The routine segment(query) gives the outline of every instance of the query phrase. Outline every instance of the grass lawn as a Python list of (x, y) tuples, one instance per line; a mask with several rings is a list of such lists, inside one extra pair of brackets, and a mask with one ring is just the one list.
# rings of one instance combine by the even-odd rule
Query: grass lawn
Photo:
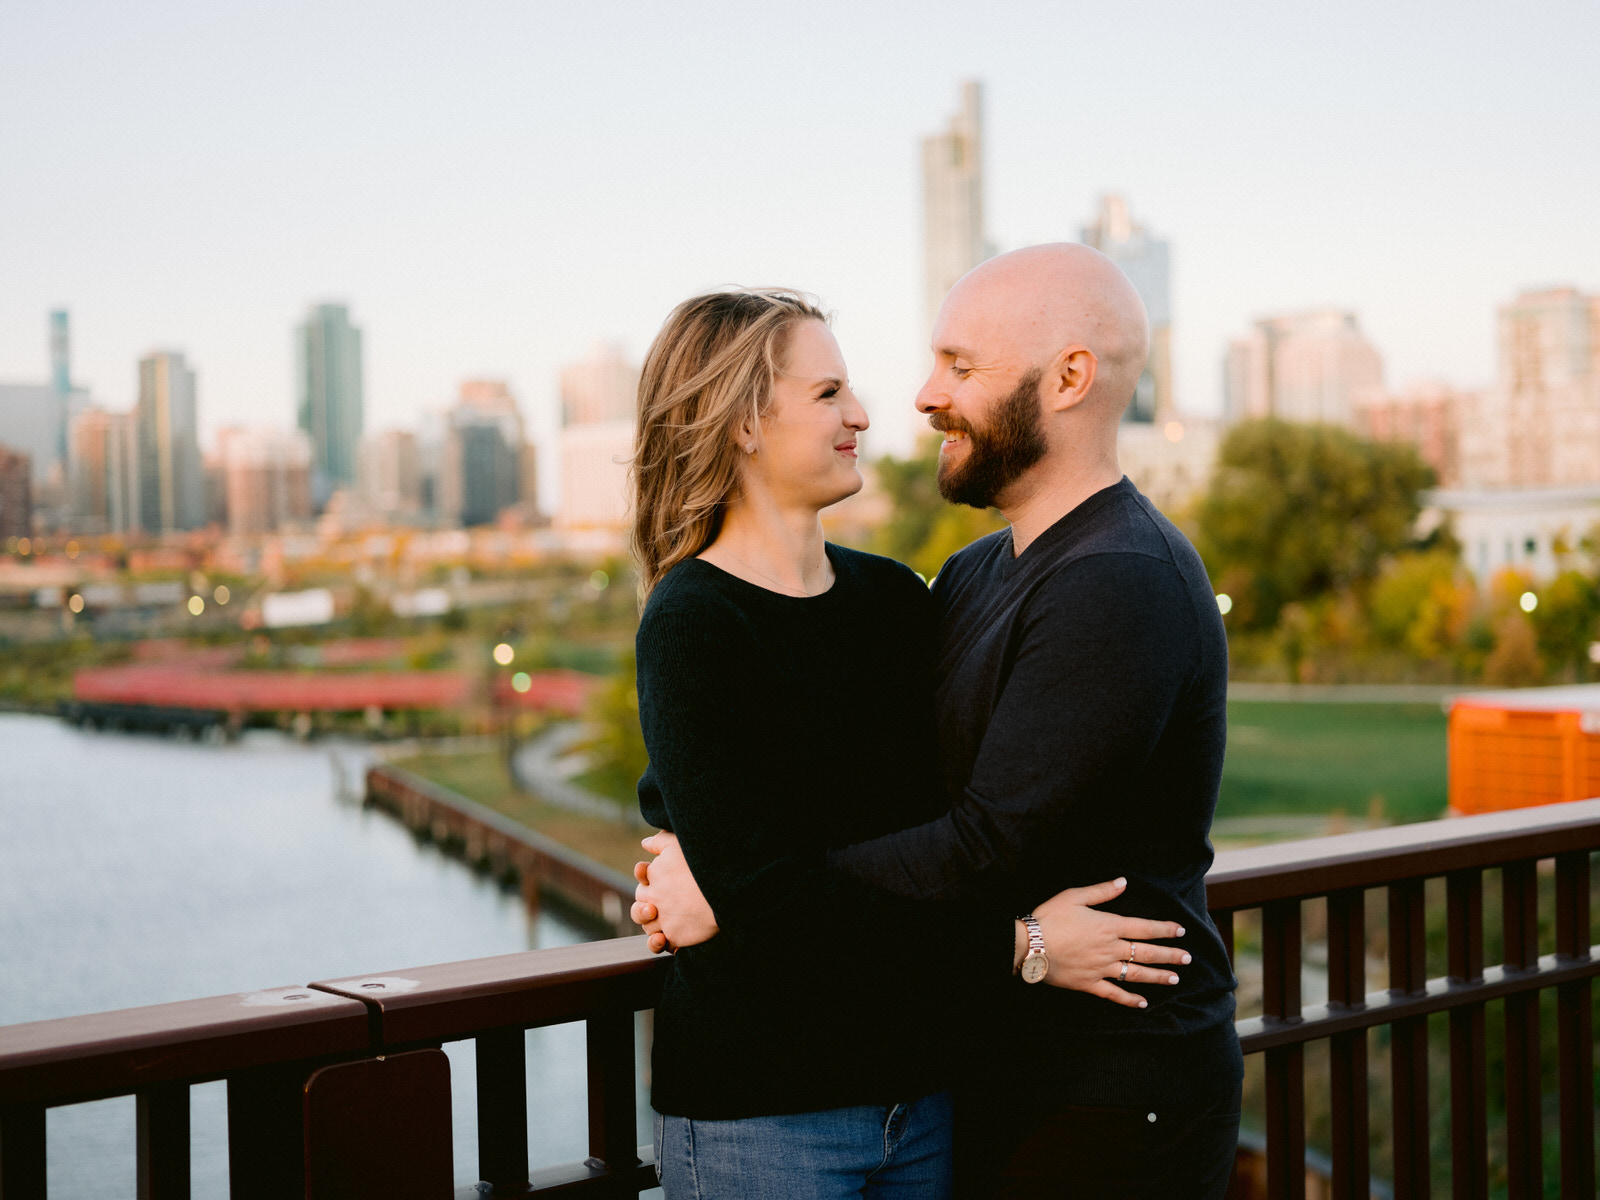
[(424, 777), (487, 806), (535, 830), (596, 861), (630, 875), (634, 864), (649, 857), (638, 843), (645, 831), (551, 806), (514, 788), (502, 756), (496, 751), (475, 751), (466, 753), (422, 754), (394, 759), (394, 765)]
[(1217, 814), (1219, 818), (1287, 814), (1330, 814), (1341, 810), (1359, 824), (1364, 821), (1379, 796), (1387, 820), (1405, 822), (1442, 817), (1447, 801), (1446, 717), (1437, 704), (1354, 704), (1283, 702), (1230, 702), (1227, 753)]

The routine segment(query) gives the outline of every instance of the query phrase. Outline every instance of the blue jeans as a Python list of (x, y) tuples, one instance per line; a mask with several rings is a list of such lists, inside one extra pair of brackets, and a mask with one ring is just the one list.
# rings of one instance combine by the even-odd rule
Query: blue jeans
[(778, 1116), (709, 1121), (655, 1114), (656, 1169), (667, 1200), (841, 1200), (846, 1197), (874, 1200), (947, 1200), (951, 1195), (953, 1112), (949, 1093), (940, 1093), (895, 1106), (864, 1106)]

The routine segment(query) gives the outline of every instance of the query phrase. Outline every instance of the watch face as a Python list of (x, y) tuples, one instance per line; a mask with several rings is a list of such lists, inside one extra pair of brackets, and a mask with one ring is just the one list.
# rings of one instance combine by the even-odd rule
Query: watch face
[(1042, 981), (1048, 973), (1049, 965), (1048, 958), (1043, 952), (1033, 951), (1025, 958), (1021, 966), (1020, 973), (1024, 982), (1032, 984)]

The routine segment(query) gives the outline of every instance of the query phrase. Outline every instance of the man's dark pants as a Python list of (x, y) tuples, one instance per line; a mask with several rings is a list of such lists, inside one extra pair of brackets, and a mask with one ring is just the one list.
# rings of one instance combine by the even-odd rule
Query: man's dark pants
[(1236, 1089), (1203, 1105), (1131, 1109), (1082, 1106), (1053, 1102), (1030, 1088), (1002, 1089), (992, 1085), (958, 1092), (956, 1147), (957, 1200), (1079, 1200), (1111, 1196), (1119, 1200), (1223, 1200), (1232, 1175), (1242, 1099)]

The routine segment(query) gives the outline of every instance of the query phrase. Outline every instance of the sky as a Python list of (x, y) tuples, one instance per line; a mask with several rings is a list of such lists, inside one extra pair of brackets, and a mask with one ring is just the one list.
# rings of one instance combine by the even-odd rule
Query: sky
[(1596, 3), (941, 3), (481, 2), (95, 3), (15, 0), (0, 5), (0, 380), (44, 380), (48, 309), (72, 311), (75, 377), (113, 409), (133, 404), (138, 356), (160, 347), (183, 350), (198, 373), (202, 427), (293, 424), (292, 328), (311, 302), (343, 300), (366, 335), (367, 428), (411, 425), (472, 376), (508, 379), (546, 448), (555, 425), (557, 371), (604, 337), (638, 358), (675, 302), (724, 284), (793, 285), (822, 297), (875, 426), (867, 446), (902, 449), (918, 425), (909, 405), (927, 365), (921, 309), (919, 139), (945, 127), (964, 77), (985, 82), (988, 234), (1001, 249), (1075, 237), (1106, 191), (1127, 195), (1137, 218), (1172, 245), (1176, 401), (1197, 416), (1220, 413), (1220, 360), (1227, 339), (1268, 313), (1332, 305), (1356, 311), (1396, 384), (1427, 377), (1475, 387), (1494, 375), (1494, 308), (1523, 288), (1561, 283), (1600, 291), (1600, 11)]

